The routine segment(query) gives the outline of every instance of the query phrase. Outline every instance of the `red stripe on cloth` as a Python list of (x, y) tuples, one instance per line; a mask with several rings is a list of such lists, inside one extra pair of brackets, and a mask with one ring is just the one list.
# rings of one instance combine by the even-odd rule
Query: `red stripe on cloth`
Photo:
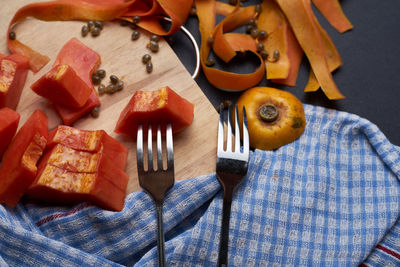
[(35, 224), (39, 227), (46, 223), (47, 223), (55, 219), (72, 215), (85, 208), (91, 205), (88, 203), (83, 203), (83, 204), (75, 208), (68, 212), (63, 213), (59, 213), (53, 214), (40, 220)]
[(379, 249), (396, 258), (399, 260), (400, 260), (400, 253), (397, 252), (388, 248), (378, 244), (376, 247), (378, 249)]
[(360, 267), (370, 267), (366, 264), (362, 263), (362, 264), (358, 266)]

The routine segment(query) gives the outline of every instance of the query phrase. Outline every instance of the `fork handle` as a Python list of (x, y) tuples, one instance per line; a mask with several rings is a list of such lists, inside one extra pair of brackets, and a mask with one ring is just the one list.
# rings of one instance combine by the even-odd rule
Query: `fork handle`
[(156, 203), (157, 222), (158, 232), (157, 245), (158, 255), (158, 259), (159, 267), (165, 267), (165, 254), (164, 243), (165, 243), (164, 239), (163, 220), (163, 203)]
[(228, 266), (228, 252), (229, 230), (230, 217), (231, 209), (231, 200), (224, 197), (223, 202), (222, 224), (221, 224), (220, 245), (219, 249), (218, 262), (217, 266), (221, 267), (225, 267)]

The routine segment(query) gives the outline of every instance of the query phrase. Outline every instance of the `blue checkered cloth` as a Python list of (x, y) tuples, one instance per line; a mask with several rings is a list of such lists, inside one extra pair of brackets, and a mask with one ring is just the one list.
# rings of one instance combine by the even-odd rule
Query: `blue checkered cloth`
[[(255, 151), (251, 154), (248, 175), (235, 191), (230, 222), (229, 257), (229, 266), (356, 266), (362, 263), (366, 266), (400, 266), (400, 234), (400, 148), (391, 144), (374, 124), (355, 115), (304, 104), (308, 124), (301, 138), (275, 151)], [(139, 191), (127, 196), (124, 210), (118, 213), (105, 211), (85, 203), (70, 207), (45, 207), (30, 203), (20, 203), (14, 210), (0, 205), (0, 266), (157, 266), (156, 231), (155, 208), (151, 199), (146, 193)], [(166, 234), (166, 259), (168, 266), (215, 266), (217, 261), (222, 205), (222, 192), (215, 173), (177, 182), (166, 198), (164, 208), (164, 227)]]

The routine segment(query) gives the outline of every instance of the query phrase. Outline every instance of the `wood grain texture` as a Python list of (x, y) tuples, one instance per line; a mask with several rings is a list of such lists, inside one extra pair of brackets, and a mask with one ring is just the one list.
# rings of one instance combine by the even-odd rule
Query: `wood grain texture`
[[(96, 119), (88, 115), (76, 122), (73, 126), (80, 129), (95, 130), (102, 129), (125, 145), (129, 150), (128, 164), (126, 170), (130, 178), (127, 193), (139, 190), (136, 163), (136, 141), (116, 134), (113, 131), (120, 113), (136, 90), (154, 90), (167, 85), (195, 105), (195, 111), (193, 124), (182, 132), (174, 135), (175, 180), (180, 180), (214, 172), (216, 159), (216, 140), (218, 115), (214, 108), (166, 42), (161, 39), (159, 52), (153, 54), (145, 47), (151, 35), (142, 30), (140, 39), (131, 42), (132, 30), (128, 27), (121, 27), (118, 22), (106, 22), (100, 36), (96, 37), (88, 36), (82, 37), (80, 33), (83, 22), (79, 21), (63, 22), (45, 22), (32, 19), (27, 19), (14, 27), (18, 40), (30, 46), (37, 51), (50, 57), (51, 61), (40, 71), (34, 74), (30, 71), (17, 110), (21, 115), (21, 126), (34, 110), (38, 108), (45, 112), (49, 119), (49, 128), (51, 129), (62, 123), (52, 104), (45, 99), (37, 95), (30, 89), (30, 85), (50, 69), (59, 51), (68, 40), (74, 36), (101, 55), (101, 68), (106, 70), (107, 76), (102, 82), (108, 84), (109, 75), (114, 74), (123, 79), (125, 86), (123, 90), (112, 95), (104, 95), (100, 97), (101, 103), (100, 116)], [(3, 0), (0, 12), (0, 53), (9, 54), (6, 44), (7, 27), (13, 15), (22, 6), (35, 1)], [(151, 74), (146, 73), (145, 67), (141, 61), (141, 57), (146, 53), (151, 54), (154, 68)]]

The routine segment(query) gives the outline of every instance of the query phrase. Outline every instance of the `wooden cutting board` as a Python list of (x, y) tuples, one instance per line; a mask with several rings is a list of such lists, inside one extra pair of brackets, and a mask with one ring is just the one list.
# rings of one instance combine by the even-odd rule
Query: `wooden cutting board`
[[(88, 115), (76, 122), (73, 126), (80, 129), (93, 130), (102, 129), (125, 145), (129, 150), (128, 164), (126, 170), (130, 178), (127, 193), (139, 190), (136, 163), (136, 142), (128, 138), (115, 134), (113, 130), (120, 113), (126, 105), (135, 91), (142, 90), (149, 91), (168, 86), (195, 105), (194, 119), (193, 124), (182, 132), (174, 135), (175, 179), (180, 180), (214, 172), (216, 159), (216, 142), (218, 115), (216, 111), (169, 46), (166, 41), (161, 39), (159, 52), (153, 54), (145, 47), (151, 35), (142, 30), (140, 39), (134, 41), (130, 40), (132, 31), (129, 27), (121, 27), (118, 22), (106, 22), (100, 36), (96, 37), (88, 36), (82, 37), (80, 33), (82, 26), (86, 23), (77, 21), (65, 22), (45, 22), (34, 19), (26, 19), (15, 27), (17, 39), (30, 46), (37, 51), (50, 57), (51, 61), (37, 74), (29, 73), (17, 111), (21, 114), (20, 127), (34, 110), (40, 108), (49, 118), (49, 129), (54, 128), (61, 123), (61, 119), (47, 100), (37, 95), (30, 89), (30, 85), (50, 69), (59, 51), (68, 40), (74, 36), (101, 55), (101, 68), (106, 70), (107, 76), (102, 82), (108, 84), (110, 74), (114, 74), (123, 79), (125, 86), (123, 90), (112, 95), (104, 95), (100, 97), (101, 103), (100, 116), (96, 119)], [(7, 27), (12, 17), (19, 8), (29, 3), (38, 1), (3, 0), (0, 12), (0, 53), (9, 54), (6, 44)], [(154, 68), (152, 73), (148, 74), (140, 59), (146, 53), (151, 54)]]

